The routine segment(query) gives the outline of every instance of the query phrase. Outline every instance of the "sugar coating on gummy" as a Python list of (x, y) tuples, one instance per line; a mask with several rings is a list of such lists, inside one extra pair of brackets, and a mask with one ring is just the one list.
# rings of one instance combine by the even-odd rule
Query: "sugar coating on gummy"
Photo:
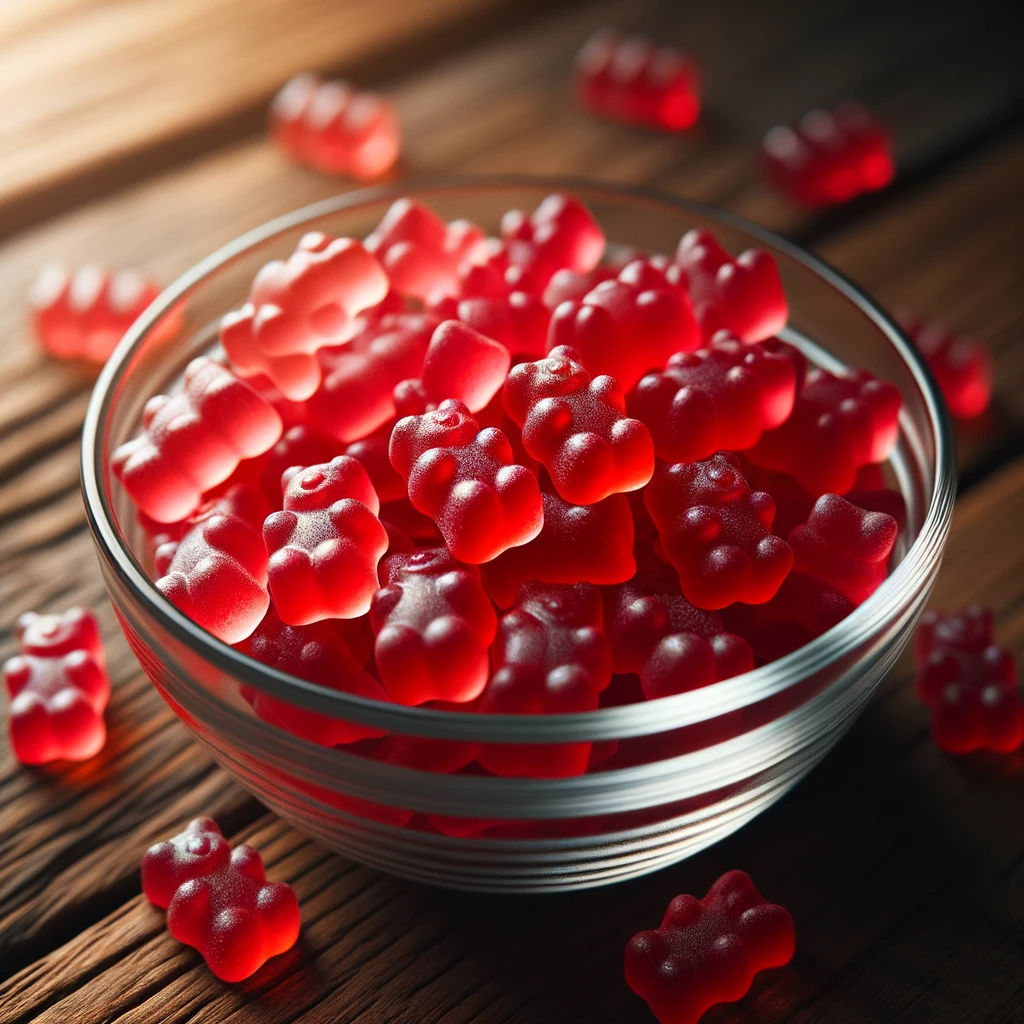
[(682, 352), (671, 355), (663, 370), (643, 376), (629, 398), (629, 412), (646, 423), (653, 437), (657, 456), (668, 462), (705, 459), (718, 450), (742, 451), (756, 444), (763, 431), (780, 426), (792, 411), (796, 388), (796, 370), (793, 361), (758, 344), (745, 344), (725, 334), (717, 335), (710, 346), (691, 353)]
[(749, 990), (758, 971), (786, 965), (795, 953), (795, 934), (791, 916), (783, 907), (768, 902), (758, 893), (747, 873), (735, 869), (719, 877), (702, 901), (690, 895), (679, 895), (670, 903), (659, 928), (638, 933), (628, 943), (625, 954), (625, 975), (628, 986), (647, 1002), (660, 1024), (694, 1024), (712, 1005), (740, 1000)]
[(389, 170), (397, 159), (401, 144), (398, 120), (390, 103), (379, 95), (359, 90), (345, 81), (324, 81), (311, 73), (300, 73), (289, 80), (276, 95), (271, 105), (269, 118), (272, 137), (293, 159), (329, 173), (347, 175), (362, 180), (372, 179)]
[(158, 395), (147, 401), (143, 415), (143, 430), (139, 436), (119, 446), (111, 455), (111, 468), (137, 507), (159, 523), (176, 523), (191, 514), (200, 503), (203, 493), (228, 479), (242, 459), (257, 457), (272, 447), (280, 437), (284, 426), (276, 410), (240, 379), (210, 358), (198, 357), (186, 367), (182, 391), (172, 396)]
[(793, 554), (786, 541), (770, 532), (776, 510), (770, 494), (750, 491), (735, 455), (720, 451), (709, 459), (691, 463), (676, 463), (661, 467), (644, 493), (645, 505), (658, 530), (662, 549), (679, 573), (681, 588), (688, 601), (700, 608), (716, 610), (738, 601), (760, 605), (774, 595), (792, 567)]
[(522, 429), (522, 443), (528, 454), (545, 466), (561, 498), (581, 506), (599, 501), (611, 494), (639, 489), (647, 483), (654, 472), (654, 452), (650, 434), (643, 422), (627, 417), (625, 399), (614, 378), (603, 375), (592, 379), (574, 349), (557, 346), (544, 359), (515, 366), (508, 375), (503, 392), (504, 407), (514, 422)]
[(415, 508), (434, 520), (454, 558), (472, 565), (489, 561), (502, 552), (529, 542), (540, 532), (543, 522), (543, 509), (537, 477), (527, 468), (514, 463), (511, 445), (502, 431), (496, 428), (480, 429), (463, 402), (445, 401), (435, 410), (422, 415), (405, 417), (396, 424), (389, 444), (392, 466), (408, 480), (409, 498)]
[(445, 547), (388, 555), (380, 565), (381, 589), (374, 595), (369, 617), (376, 635), (375, 660), (382, 685), (394, 701), (408, 706), (435, 700), (463, 703), (476, 699), (487, 684), (489, 671), (488, 649), (498, 627), (494, 610), (480, 582), (479, 569), (459, 563)]
[(256, 972), (268, 959), (289, 950), (298, 939), (300, 924), (298, 901), (290, 885), (267, 881), (260, 854), (247, 844), (231, 848), (213, 819), (201, 818), (193, 820), (182, 833), (149, 848), (142, 860), (142, 889), (151, 903), (167, 910), (167, 928), (174, 938), (198, 950), (216, 977), (228, 982), (241, 981)]
[(322, 369), (316, 354), (321, 347), (343, 344), (358, 331), (358, 313), (382, 301), (390, 288), (388, 278), (377, 259), (357, 240), (331, 237), (317, 231), (304, 235), (289, 259), (269, 261), (255, 276), (247, 304), (221, 318), (220, 340), (234, 368), (243, 376), (266, 374), (288, 400), (301, 401), (311, 397), (321, 382)]
[(22, 653), (45, 657), (51, 657), (65, 654), (75, 650), (84, 650), (91, 654), (100, 665), (104, 664), (104, 653), (99, 625), (94, 614), (90, 609), (80, 606), (74, 606), (59, 614), (41, 614), (34, 612), (25, 612), (17, 619), (16, 632)]
[(952, 415), (957, 418), (968, 419), (978, 416), (987, 409), (991, 400), (993, 386), (991, 353), (986, 345), (969, 337), (954, 334), (939, 324), (908, 318), (902, 324), (927, 361)]
[(277, 613), (286, 624), (299, 626), (329, 618), (353, 618), (366, 613), (378, 585), (377, 564), (389, 546), (387, 533), (377, 516), (380, 504), (363, 464), (344, 454), (327, 463), (306, 467), (295, 467), (285, 473), (283, 509), (266, 517), (262, 532), (269, 559), (267, 569), (268, 583)]

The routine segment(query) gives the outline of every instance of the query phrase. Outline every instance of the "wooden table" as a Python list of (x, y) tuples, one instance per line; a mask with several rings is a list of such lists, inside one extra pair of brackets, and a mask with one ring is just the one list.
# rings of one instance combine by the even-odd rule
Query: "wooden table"
[[(721, 871), (740, 865), (796, 918), (799, 951), (791, 967), (763, 975), (743, 1003), (708, 1014), (708, 1021), (1024, 1022), (1024, 757), (950, 759), (935, 750), (902, 662), (852, 732), (804, 784), (740, 832), (697, 857), (642, 880), (583, 894), (512, 899), (452, 894), (398, 881), (332, 855), (271, 816), (209, 761), (145, 679), (113, 622), (94, 559), (78, 491), (78, 434), (92, 379), (83, 371), (44, 359), (24, 329), (24, 292), (43, 260), (137, 265), (167, 282), (213, 248), (272, 216), (348, 186), (286, 163), (261, 130), (267, 98), (293, 70), (338, 71), (383, 90), (396, 102), (407, 135), (400, 174), (501, 171), (568, 172), (648, 185), (718, 203), (809, 245), (892, 307), (906, 307), (987, 339), (995, 352), (997, 395), (992, 414), (960, 435), (961, 495), (935, 605), (982, 600), (995, 607), (1000, 641), (1024, 655), (1024, 278), (1021, 255), (1024, 232), (1024, 86), (1014, 2), (924, 6), (901, 0), (763, 4), (614, 0), (598, 5), (507, 0), (8, 0), (0, 5), (0, 608), (4, 657), (15, 649), (11, 630), (19, 611), (90, 603), (103, 618), (114, 686), (105, 753), (82, 766), (29, 770), (0, 757), (0, 1018), (5, 1024), (123, 1022), (631, 1022), (651, 1019), (622, 981), (622, 948), (633, 931), (653, 925), (673, 894), (703, 891)], [(296, 887), (304, 916), (300, 945), (240, 985), (219, 984), (193, 951), (177, 944), (138, 890), (141, 852), (199, 812), (215, 815), (229, 835), (260, 847), (271, 875)], [(885, 192), (821, 215), (799, 213), (761, 185), (756, 172), (757, 142), (766, 127), (850, 95), (866, 101), (896, 130), (899, 179)], [(580, 114), (566, 96), (571, 56), (590, 31), (605, 24), (650, 31), (695, 53), (706, 71), (706, 112), (698, 129), (678, 139), (625, 129)]]

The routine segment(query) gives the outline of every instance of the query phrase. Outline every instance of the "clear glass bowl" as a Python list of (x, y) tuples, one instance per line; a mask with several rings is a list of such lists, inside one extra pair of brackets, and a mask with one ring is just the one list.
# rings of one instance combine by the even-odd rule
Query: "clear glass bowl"
[[(951, 430), (934, 384), (918, 354), (884, 312), (841, 276), (807, 253), (737, 218), (669, 196), (573, 181), (491, 179), (391, 186), (346, 194), (275, 220), (221, 249), (180, 278), (140, 317), (105, 367), (90, 404), (83, 437), (83, 489), (104, 578), (127, 638), (151, 680), (184, 723), (238, 781), (297, 828), (358, 861), (407, 877), (446, 886), (485, 891), (546, 891), (600, 885), (658, 869), (708, 846), (754, 817), (809, 772), (849, 728), (910, 637), (937, 573), (955, 499), (955, 467)], [(143, 404), (176, 379), (189, 359), (215, 342), (218, 316), (244, 302), (254, 272), (269, 259), (286, 256), (308, 229), (361, 237), (373, 228), (394, 198), (407, 193), (425, 200), (447, 219), (467, 216), (493, 232), (508, 208), (532, 209), (550, 191), (570, 192), (587, 203), (613, 243), (670, 253), (685, 230), (709, 227), (733, 253), (755, 245), (775, 254), (789, 297), (792, 312), (786, 336), (822, 365), (858, 365), (894, 383), (902, 393), (901, 435), (889, 467), (909, 509), (893, 573), (875, 594), (837, 627), (791, 655), (736, 678), (669, 698), (575, 714), (543, 716), (481, 715), (375, 703), (299, 680), (249, 659), (201, 630), (162, 597), (147, 574), (147, 547), (132, 507), (110, 472), (110, 452), (137, 431)], [(499, 778), (467, 769), (450, 774), (380, 759), (369, 741), (331, 748), (314, 745), (257, 717), (245, 696), (256, 693), (359, 725), (419, 751), (418, 765), (435, 765), (480, 743), (592, 744), (592, 770), (570, 779)]]

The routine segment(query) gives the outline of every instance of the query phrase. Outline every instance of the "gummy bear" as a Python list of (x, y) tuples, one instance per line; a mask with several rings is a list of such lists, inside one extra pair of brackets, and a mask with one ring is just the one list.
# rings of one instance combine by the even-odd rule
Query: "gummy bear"
[(104, 363), (130, 326), (158, 295), (161, 288), (134, 270), (111, 271), (95, 265), (85, 266), (73, 272), (60, 265), (53, 264), (43, 268), (30, 290), (28, 298), (35, 335), (49, 354), (62, 359), (82, 358), (95, 363)]
[(287, 429), (275, 446), (264, 456), (257, 483), (273, 509), (281, 508), (283, 492), (282, 477), (284, 471), (294, 466), (306, 466), (329, 461), (337, 452), (338, 444), (305, 424), (298, 424)]
[(798, 204), (810, 208), (843, 203), (862, 193), (881, 189), (890, 183), (894, 175), (892, 140), (889, 132), (859, 104), (845, 102), (831, 111), (813, 110), (803, 117), (795, 129), (784, 125), (774, 127), (765, 136), (762, 144), (763, 162), (768, 179), (781, 191)]
[(575, 64), (576, 93), (582, 105), (595, 112), (629, 124), (636, 124), (671, 132), (681, 131), (696, 123), (700, 110), (700, 83), (698, 66), (689, 58), (675, 49), (657, 46), (653, 41), (642, 37), (621, 38), (617, 33), (602, 31), (591, 37), (577, 56)]
[(580, 301), (601, 282), (616, 278), (626, 264), (631, 260), (621, 265), (613, 264), (600, 264), (588, 273), (581, 273), (564, 268), (556, 272), (552, 277), (543, 293), (544, 305), (552, 311), (564, 301)]
[(388, 548), (388, 534), (378, 518), (379, 501), (364, 467), (355, 459), (342, 455), (328, 463), (285, 471), (283, 510), (270, 515), (263, 525), (263, 537), (269, 557), (267, 569), (269, 589), (279, 616), (288, 625), (301, 626), (328, 618), (353, 618), (366, 613), (378, 585), (377, 564)]
[(369, 618), (376, 634), (375, 657), (380, 681), (393, 700), (404, 705), (416, 705), (435, 700), (463, 703), (477, 698), (488, 681), (488, 650), (498, 626), (494, 610), (481, 585), (478, 568), (460, 564), (445, 547), (387, 556), (380, 566), (382, 588), (374, 595)]
[[(611, 681), (611, 653), (602, 628), (602, 605), (599, 590), (591, 584), (556, 585), (529, 582), (521, 589), (514, 607), (501, 618), (492, 654), (493, 674), (476, 707), (481, 713), (534, 714), (578, 712), (597, 709), (599, 694)], [(498, 776), (560, 777), (583, 774), (588, 767), (591, 750), (590, 742), (550, 744), (482, 744), (475, 758), (482, 767)]]
[[(293, 627), (284, 623), (272, 608), (251, 636), (237, 647), (240, 651), (270, 667), (329, 688), (369, 699), (388, 701), (387, 695), (376, 680), (363, 668), (335, 630), (325, 622)], [(242, 692), (260, 718), (287, 731), (319, 745), (332, 746), (383, 735), (383, 731), (302, 708), (253, 688), (243, 687)]]
[(23, 614), (18, 621), (17, 631), (21, 653), (5, 662), (2, 672), (10, 700), (8, 726), (12, 752), (24, 764), (41, 764), (60, 759), (79, 761), (90, 758), (102, 748), (106, 739), (103, 711), (110, 698), (110, 686), (98, 624), (89, 610), (76, 606), (60, 615)]
[(992, 394), (992, 358), (988, 347), (971, 338), (953, 334), (940, 325), (907, 318), (903, 326), (925, 358), (937, 382), (952, 416), (961, 419), (968, 419), (978, 416), (988, 408)]
[(204, 492), (228, 479), (242, 459), (261, 455), (273, 446), (281, 436), (284, 424), (272, 406), (224, 367), (205, 357), (196, 358), (186, 367), (182, 391), (174, 396), (158, 395), (147, 401), (143, 415), (143, 431), (139, 436), (119, 446), (111, 455), (110, 466), (135, 504), (152, 519), (166, 524), (182, 520), (197, 508)]
[(506, 294), (473, 296), (459, 299), (449, 295), (429, 305), (429, 312), (444, 319), (456, 319), (505, 347), (514, 358), (538, 358), (545, 353), (551, 312), (538, 296), (529, 291), (514, 289)]
[(309, 232), (301, 238), (294, 253), (286, 261), (275, 260), (268, 263), (256, 274), (247, 304), (221, 318), (220, 340), (234, 368), (243, 376), (266, 374), (288, 400), (301, 401), (310, 397), (320, 385), (322, 369), (316, 354), (321, 347), (343, 344), (358, 332), (358, 313), (382, 301), (389, 289), (389, 279), (375, 257), (354, 239), (335, 239), (319, 232)]
[(174, 938), (198, 950), (214, 974), (225, 982), (241, 981), (254, 973), (270, 958), (289, 950), (298, 939), (300, 923), (298, 903), (293, 889), (284, 883), (267, 881), (259, 852), (245, 844), (231, 849), (213, 819), (194, 819), (182, 833), (149, 848), (142, 860), (142, 889), (151, 903), (167, 910), (167, 928)]
[(296, 160), (332, 174), (347, 175), (363, 180), (375, 178), (389, 170), (397, 159), (400, 148), (400, 132), (397, 118), (391, 104), (379, 95), (360, 91), (344, 81), (323, 81), (316, 75), (305, 73), (296, 75), (285, 84), (273, 100), (270, 109), (270, 126), (273, 139)]
[(624, 582), (636, 572), (636, 564), (633, 553), (634, 531), (629, 501), (624, 494), (614, 494), (595, 504), (581, 506), (568, 503), (558, 495), (545, 492), (543, 496), (543, 527), (534, 540), (520, 548), (510, 550), (484, 566), (483, 573), (488, 592), (499, 607), (507, 608), (511, 606), (522, 583), (531, 580), (553, 583), (578, 583), (610, 584)]
[(747, 454), (750, 461), (766, 469), (788, 473), (815, 498), (827, 493), (846, 494), (854, 485), (858, 470), (866, 464), (884, 462), (896, 443), (899, 427), (900, 393), (896, 387), (862, 370), (850, 370), (838, 375), (822, 369), (814, 369), (808, 373), (804, 386), (797, 396), (791, 417), (779, 427), (766, 433)]
[(498, 428), (480, 429), (463, 402), (445, 401), (433, 412), (401, 419), (392, 432), (390, 454), (393, 467), (409, 481), (409, 497), (414, 507), (434, 519), (455, 559), (472, 564), (489, 561), (508, 548), (517, 547), (535, 538), (543, 525), (543, 509), (537, 479), (528, 468), (515, 464), (509, 441)]
[(917, 673), (915, 684), (918, 693), (930, 708), (932, 732), (936, 744), (948, 753), (961, 754), (983, 749), (1006, 753), (1016, 750), (1024, 741), (1024, 706), (1017, 688), (1016, 668), (1012, 654), (994, 643), (992, 611), (974, 604), (959, 614), (928, 612), (923, 616), (915, 638)]
[(158, 577), (156, 586), (166, 598), (200, 626), (227, 643), (238, 643), (250, 635), (266, 613), (270, 599), (267, 590), (267, 554), (261, 535), (264, 521), (271, 509), (262, 493), (251, 485), (238, 485), (205, 505), (187, 521), (181, 540), (162, 544), (154, 554), (154, 568)]
[(736, 601), (759, 605), (773, 596), (793, 565), (793, 553), (785, 541), (770, 532), (776, 508), (770, 494), (751, 491), (733, 454), (720, 452), (700, 462), (672, 464), (659, 469), (644, 493), (645, 504), (659, 531), (660, 541), (666, 555), (678, 571), (683, 592), (689, 602), (705, 610), (719, 609)]
[(741, 451), (757, 443), (763, 431), (780, 426), (792, 411), (796, 387), (796, 371), (792, 360), (755, 344), (746, 345), (731, 337), (718, 335), (710, 346), (691, 353), (681, 352), (670, 357), (663, 371), (644, 376), (630, 395), (629, 411), (649, 426), (658, 457), (668, 462), (701, 460), (720, 450)]
[(382, 505), (403, 499), (408, 495), (405, 481), (390, 463), (389, 448), (392, 425), (385, 425), (383, 428), (347, 446), (343, 454), (353, 458), (360, 462), (366, 471)]
[(600, 501), (611, 494), (641, 488), (650, 480), (654, 470), (654, 452), (650, 433), (642, 421), (626, 417), (626, 402), (615, 380), (608, 376), (590, 377), (573, 348), (557, 347), (545, 359), (516, 365), (508, 375), (503, 392), (504, 407), (516, 425), (522, 428), (522, 442), (526, 452), (546, 467), (560, 496), (573, 504), (584, 505)]
[(637, 260), (623, 268), (616, 278), (600, 282), (580, 301), (565, 301), (553, 311), (549, 331), (549, 348), (566, 345), (579, 352), (584, 366), (592, 374), (607, 374), (613, 377), (624, 391), (629, 391), (646, 372), (663, 366), (666, 360), (676, 352), (693, 350), (699, 345), (700, 335), (686, 296), (647, 261)]
[(750, 249), (733, 259), (711, 233), (695, 229), (683, 235), (674, 258), (687, 275), (693, 310), (705, 340), (709, 340), (720, 330), (726, 330), (745, 342), (754, 342), (771, 337), (785, 326), (788, 316), (788, 304), (774, 257), (762, 250)]
[(659, 928), (638, 933), (628, 943), (625, 954), (625, 975), (628, 986), (647, 1002), (660, 1024), (694, 1024), (711, 1005), (739, 1000), (750, 990), (756, 972), (787, 964), (795, 953), (795, 935), (791, 916), (784, 908), (767, 902), (757, 891), (747, 873), (735, 869), (719, 877), (702, 901), (684, 894), (671, 901)]

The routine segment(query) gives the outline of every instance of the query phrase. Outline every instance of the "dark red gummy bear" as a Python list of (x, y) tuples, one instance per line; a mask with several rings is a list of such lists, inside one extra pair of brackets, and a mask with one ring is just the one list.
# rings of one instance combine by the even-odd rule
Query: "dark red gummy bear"
[(614, 493), (636, 490), (646, 484), (654, 472), (654, 452), (649, 430), (640, 420), (627, 418), (625, 399), (615, 380), (608, 376), (590, 377), (573, 348), (556, 347), (546, 358), (514, 367), (505, 381), (503, 400), (506, 411), (522, 431), (522, 442), (526, 452), (546, 467), (561, 498), (578, 505), (592, 504)]
[(804, 387), (797, 396), (792, 413), (786, 422), (768, 433), (746, 454), (750, 461), (763, 468), (790, 474), (815, 498), (827, 493), (845, 494), (854, 486), (858, 470), (867, 464), (884, 462), (897, 441), (901, 399), (898, 388), (862, 370), (851, 370), (838, 375), (816, 368), (808, 373)]
[(695, 229), (684, 235), (678, 246), (675, 258), (687, 275), (693, 310), (705, 341), (711, 340), (719, 330), (726, 330), (745, 342), (755, 342), (774, 336), (785, 326), (788, 316), (788, 304), (774, 257), (762, 250), (750, 249), (733, 259), (711, 233)]
[[(611, 653), (602, 627), (602, 605), (600, 591), (591, 584), (556, 585), (533, 582), (522, 587), (514, 606), (499, 622), (497, 637), (492, 652), (493, 674), (476, 707), (479, 712), (511, 714), (547, 714), (596, 710), (599, 696), (611, 680)], [(492, 773), (503, 776), (560, 777), (582, 774), (588, 767), (591, 743), (557, 744), (483, 744), (477, 753), (477, 763)]]
[(981, 343), (971, 338), (954, 334), (938, 324), (907, 318), (903, 326), (924, 356), (954, 417), (968, 419), (978, 416), (988, 408), (992, 394), (992, 358), (989, 349)]
[(259, 853), (245, 844), (232, 850), (212, 818), (193, 819), (186, 830), (169, 840), (150, 847), (142, 859), (142, 884), (144, 893), (153, 905), (167, 909), (167, 927), (173, 937), (199, 951), (216, 977), (228, 982), (241, 981), (256, 972), (269, 958), (289, 950), (298, 939), (300, 923), (298, 903), (293, 889), (285, 883), (267, 881)]
[(658, 530), (663, 551), (678, 571), (683, 594), (696, 607), (715, 610), (738, 601), (757, 605), (771, 599), (792, 567), (793, 553), (785, 541), (770, 532), (776, 508), (770, 494), (752, 491), (743, 476), (737, 458), (729, 452), (721, 452), (701, 462), (671, 464), (659, 470), (644, 493), (645, 504)]
[(532, 471), (514, 462), (510, 443), (504, 433), (496, 428), (481, 429), (462, 402), (445, 400), (435, 411), (399, 420), (391, 434), (390, 455), (393, 467), (408, 480), (409, 498), (415, 508), (435, 521), (455, 559), (472, 564), (487, 562), (509, 548), (525, 544), (539, 534), (543, 523), (543, 510), (538, 482)]
[(707, 348), (671, 356), (663, 371), (644, 376), (629, 397), (629, 411), (647, 425), (654, 439), (656, 455), (667, 462), (690, 461), (706, 458), (718, 450), (742, 451), (756, 444), (763, 431), (780, 426), (792, 411), (796, 388), (796, 369), (792, 360), (757, 344), (746, 344), (722, 334)]
[(660, 928), (635, 934), (626, 947), (625, 970), (627, 985), (647, 1002), (660, 1024), (694, 1024), (712, 1005), (739, 1000), (748, 992), (758, 971), (787, 964), (795, 953), (795, 935), (791, 916), (783, 907), (767, 902), (757, 891), (747, 873), (735, 869), (719, 877), (702, 901), (688, 895), (677, 896), (669, 905)]
[(458, 563), (445, 547), (388, 555), (379, 566), (382, 588), (375, 594), (370, 610), (370, 620), (376, 635), (375, 651), (376, 665), (383, 686), (394, 701), (408, 706), (435, 700), (463, 703), (476, 699), (488, 681), (488, 649), (496, 633), (497, 621), (493, 607), (481, 585), (478, 568)]
[(961, 613), (927, 612), (922, 618), (915, 640), (915, 652), (918, 670), (915, 684), (918, 693), (930, 708), (933, 737), (937, 745), (949, 753), (960, 754), (983, 749), (1009, 753), (1024, 744), (1024, 707), (1017, 687), (1015, 662), (1012, 653), (994, 643), (992, 612), (974, 604)]

